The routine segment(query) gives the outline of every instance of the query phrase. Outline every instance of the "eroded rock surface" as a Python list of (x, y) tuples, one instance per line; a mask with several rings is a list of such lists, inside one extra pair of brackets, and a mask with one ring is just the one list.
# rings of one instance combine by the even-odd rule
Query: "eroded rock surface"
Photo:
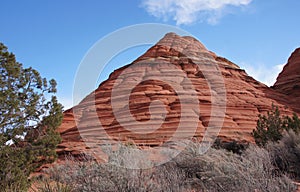
[[(94, 142), (104, 142), (108, 139), (118, 141), (133, 142), (139, 145), (156, 146), (168, 141), (177, 136), (191, 134), (191, 130), (195, 129), (194, 137), (201, 139), (208, 125), (212, 125), (220, 123), (212, 121), (221, 121), (222, 128), (218, 136), (225, 140), (236, 140), (253, 142), (251, 135), (252, 130), (256, 127), (256, 122), (260, 113), (265, 113), (271, 109), (272, 103), (280, 108), (281, 112), (288, 115), (299, 108), (299, 78), (300, 64), (299, 49), (295, 51), (272, 89), (250, 77), (243, 69), (226, 59), (218, 56), (204, 47), (199, 41), (191, 37), (181, 37), (173, 33), (169, 33), (154, 46), (132, 63), (114, 71), (107, 80), (100, 84), (97, 89), (80, 102), (80, 104), (69, 110), (65, 111), (63, 123), (58, 130), (62, 134), (63, 142), (59, 145), (58, 153), (61, 157), (66, 154), (78, 155), (89, 150)], [(224, 93), (224, 100), (226, 105), (224, 117), (217, 118), (219, 114), (213, 112), (212, 105), (221, 105), (222, 100), (214, 101), (212, 95)], [(191, 109), (198, 107), (199, 111), (193, 110), (181, 114), (183, 103)], [(192, 92), (197, 99), (197, 103), (186, 97), (184, 92)], [(179, 125), (184, 125), (184, 129), (176, 133)], [(197, 114), (197, 120), (193, 119)]]
[(297, 48), (292, 54), (289, 59), (287, 64), (284, 67), (282, 71), (277, 78), (277, 80), (273, 87), (276, 91), (280, 92), (288, 96), (288, 101), (287, 101), (292, 108), (299, 113), (300, 111), (300, 48)]

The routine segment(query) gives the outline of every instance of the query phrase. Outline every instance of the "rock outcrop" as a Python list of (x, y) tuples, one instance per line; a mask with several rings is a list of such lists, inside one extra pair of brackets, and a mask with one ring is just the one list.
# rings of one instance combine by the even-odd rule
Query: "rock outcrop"
[(272, 88), (277, 91), (282, 93), (288, 96), (288, 100), (289, 106), (291, 106), (295, 111), (300, 112), (300, 48), (297, 48), (292, 54), (289, 59), (287, 64), (284, 67), (282, 71), (277, 78), (276, 82)]
[[(224, 140), (235, 140), (253, 142), (251, 132), (256, 126), (256, 122), (259, 114), (264, 113), (271, 109), (272, 104), (277, 105), (282, 113), (290, 115), (294, 111), (299, 112), (299, 105), (296, 100), (292, 100), (291, 96), (299, 99), (299, 78), (300, 64), (299, 49), (295, 51), (284, 70), (279, 76), (274, 88), (270, 88), (249, 76), (243, 69), (226, 59), (218, 56), (204, 47), (200, 42), (191, 37), (181, 37), (173, 33), (169, 33), (154, 46), (132, 63), (114, 71), (107, 80), (100, 84), (98, 88), (73, 108), (64, 112), (64, 120), (58, 130), (61, 134), (63, 140), (58, 149), (58, 153), (61, 157), (67, 153), (77, 157), (80, 153), (88, 151), (91, 147), (84, 144), (96, 141), (88, 140), (86, 136), (96, 136), (98, 140), (110, 139), (119, 141), (132, 142), (139, 145), (156, 146), (168, 141), (176, 135), (190, 134), (190, 129), (196, 124), (193, 136), (201, 139), (208, 126), (220, 123), (222, 128), (218, 136)], [(179, 93), (176, 85), (180, 85), (183, 91), (190, 90), (197, 99), (197, 102), (191, 101)], [(214, 112), (214, 106), (221, 106), (221, 99), (226, 104), (223, 116)], [(183, 103), (192, 110), (198, 107), (199, 111), (195, 110), (187, 113), (181, 113)], [(216, 101), (213, 97), (217, 94), (225, 96)], [(185, 125), (184, 129), (176, 132), (180, 125)], [(127, 85), (122, 87), (120, 83)], [(215, 78), (221, 76), (221, 79)], [(81, 134), (85, 135), (84, 139)], [(78, 126), (80, 130), (79, 135)]]

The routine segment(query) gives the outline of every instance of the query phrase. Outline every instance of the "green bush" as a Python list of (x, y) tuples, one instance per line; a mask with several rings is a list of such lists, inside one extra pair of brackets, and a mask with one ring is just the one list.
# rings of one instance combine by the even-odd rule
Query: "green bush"
[(281, 116), (279, 111), (278, 108), (273, 105), (272, 106), (272, 110), (265, 115), (259, 115), (259, 118), (257, 122), (257, 126), (255, 130), (253, 130), (252, 134), (254, 138), (256, 143), (258, 146), (262, 146), (264, 147), (269, 142), (278, 142), (283, 136), (283, 132), (286, 131), (292, 130), (297, 133), (299, 132), (300, 126), (300, 121), (297, 115), (295, 113), (292, 118), (288, 116)]

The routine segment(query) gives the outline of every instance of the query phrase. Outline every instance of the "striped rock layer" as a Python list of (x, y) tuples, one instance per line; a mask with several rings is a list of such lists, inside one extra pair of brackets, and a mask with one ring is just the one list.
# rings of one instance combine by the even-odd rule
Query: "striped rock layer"
[[(91, 93), (76, 106), (64, 112), (63, 124), (58, 129), (63, 139), (57, 150), (60, 156), (67, 154), (75, 156), (88, 151), (96, 144), (113, 141), (132, 142), (141, 146), (158, 146), (166, 142), (183, 137), (193, 137), (200, 140), (208, 129), (212, 126), (211, 132), (215, 131), (221, 139), (228, 141), (232, 140), (254, 142), (251, 133), (255, 128), (259, 113), (263, 114), (270, 110), (273, 104), (279, 107), (280, 111), (284, 114), (290, 115), (294, 112), (300, 113), (300, 106), (299, 102), (300, 96), (300, 49), (295, 51), (278, 77), (275, 85), (271, 88), (254, 79), (237, 65), (222, 57), (208, 50), (197, 40), (192, 37), (182, 37), (172, 33), (168, 33), (159, 42), (130, 64), (118, 69), (111, 73), (108, 79), (100, 84), (98, 88)], [(220, 126), (220, 133), (216, 127)]]

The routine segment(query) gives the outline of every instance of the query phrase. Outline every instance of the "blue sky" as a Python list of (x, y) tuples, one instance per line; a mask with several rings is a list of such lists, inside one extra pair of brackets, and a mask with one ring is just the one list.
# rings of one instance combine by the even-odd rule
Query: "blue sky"
[[(295, 48), (300, 47), (300, 28), (299, 24), (300, 18), (300, 0), (274, 0), (270, 1), (258, 0), (134, 0), (102, 0), (42, 0), (11, 0), (1, 2), (1, 10), (0, 14), (1, 20), (0, 39), (11, 51), (15, 53), (19, 62), (23, 63), (25, 67), (31, 66), (39, 71), (41, 75), (49, 79), (54, 78), (58, 83), (58, 97), (62, 103), (68, 107), (72, 106), (72, 99), (73, 81), (78, 67), (86, 52), (100, 39), (117, 29), (131, 25), (145, 23), (162, 23), (177, 26), (191, 33), (198, 39), (210, 50), (234, 62), (255, 78), (269, 85), (273, 83), (282, 66)], [(145, 46), (137, 48), (133, 51), (125, 53), (114, 61), (108, 68), (107, 73), (118, 67), (125, 65), (144, 52), (149, 47)]]

